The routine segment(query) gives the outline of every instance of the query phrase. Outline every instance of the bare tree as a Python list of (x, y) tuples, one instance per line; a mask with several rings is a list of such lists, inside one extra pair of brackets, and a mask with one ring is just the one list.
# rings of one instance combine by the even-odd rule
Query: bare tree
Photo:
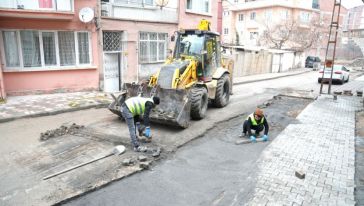
[(327, 29), (323, 26), (319, 19), (314, 18), (307, 25), (303, 26), (302, 25), (294, 27), (290, 41), (290, 46), (289, 44), (290, 49), (298, 52), (302, 52), (308, 49), (313, 48), (317, 44), (320, 38), (320, 35), (323, 35), (327, 33)]
[(266, 26), (266, 32), (261, 36), (260, 41), (261, 43), (266, 45), (271, 48), (277, 49), (281, 49), (283, 48), (293, 50), (298, 52), (302, 52), (314, 46), (318, 43), (320, 35), (327, 33), (327, 28), (323, 27), (322, 23), (319, 19), (311, 19), (310, 23), (304, 24), (299, 24), (292, 20), (287, 21), (281, 24), (277, 24), (273, 26)]
[(266, 45), (271, 48), (280, 49), (285, 46), (285, 45), (290, 39), (296, 24), (293, 20), (291, 21), (286, 21), (280, 24), (275, 24), (277, 25), (271, 26), (266, 24), (266, 29), (262, 36), (260, 37), (259, 41), (261, 45)]

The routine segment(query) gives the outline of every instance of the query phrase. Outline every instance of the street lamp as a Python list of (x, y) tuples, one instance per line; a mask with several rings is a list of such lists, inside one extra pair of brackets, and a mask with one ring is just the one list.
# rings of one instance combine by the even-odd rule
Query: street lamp
[(157, 0), (155, 1), (157, 5), (157, 6), (161, 7), (159, 8), (161, 9), (166, 6), (169, 2), (169, 0)]

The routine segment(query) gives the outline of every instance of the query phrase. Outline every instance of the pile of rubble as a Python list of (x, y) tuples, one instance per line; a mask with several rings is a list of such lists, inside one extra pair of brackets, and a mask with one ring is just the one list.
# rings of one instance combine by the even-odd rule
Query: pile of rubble
[(79, 130), (84, 128), (84, 126), (82, 125), (78, 125), (75, 123), (71, 123), (73, 124), (65, 124), (61, 126), (58, 128), (52, 130), (48, 130), (45, 132), (40, 134), (40, 140), (43, 141), (47, 140), (51, 138), (57, 137), (68, 134), (74, 134), (78, 132)]
[(364, 58), (357, 58), (359, 59), (355, 59), (353, 62), (348, 65), (351, 67), (360, 67), (364, 68)]

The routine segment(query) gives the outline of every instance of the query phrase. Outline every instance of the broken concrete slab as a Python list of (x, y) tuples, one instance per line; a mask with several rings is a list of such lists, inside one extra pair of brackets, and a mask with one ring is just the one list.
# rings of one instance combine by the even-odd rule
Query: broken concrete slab
[(141, 154), (138, 158), (139, 161), (144, 162), (148, 159), (146, 156), (142, 155)]
[(150, 163), (148, 162), (140, 162), (139, 165), (140, 168), (145, 169), (149, 169), (150, 165)]

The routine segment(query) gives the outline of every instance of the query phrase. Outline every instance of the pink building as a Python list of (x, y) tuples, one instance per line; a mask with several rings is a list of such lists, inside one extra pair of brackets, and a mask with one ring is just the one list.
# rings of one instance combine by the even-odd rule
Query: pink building
[(81, 8), (90, 7), (93, 11), (97, 5), (97, 0), (1, 0), (0, 5), (0, 49), (1, 53), (0, 64), (0, 86), (1, 96), (3, 99), (7, 95), (13, 95), (62, 91), (69, 91), (92, 90), (98, 89), (99, 85), (98, 70), (99, 65), (98, 56), (98, 33), (94, 21), (87, 23), (81, 22), (79, 18), (79, 12)]
[(167, 5), (157, 5), (163, 1), (144, 0), (136, 1), (114, 0), (101, 0), (101, 22), (103, 45), (100, 61), (102, 65), (102, 69), (100, 69), (100, 80), (103, 90), (108, 92), (119, 91), (125, 82), (138, 82), (143, 79), (147, 79), (152, 74), (156, 72), (165, 61), (170, 52), (173, 47), (174, 42), (172, 42), (170, 37), (174, 35), (176, 30), (196, 28), (201, 19), (208, 19), (211, 23), (211, 30), (217, 31), (217, 22), (218, 2), (214, 0), (193, 0), (169, 1)]
[[(170, 40), (177, 30), (184, 29), (196, 28), (201, 19), (208, 19), (211, 23), (211, 30), (216, 31), (218, 27), (218, 6), (221, 0), (183, 0), (179, 1), (141, 0), (135, 1), (121, 0), (3, 0), (0, 3), (0, 50), (1, 54), (0, 65), (0, 98), (4, 99), (6, 95), (12, 95), (66, 91), (95, 90), (100, 89), (107, 92), (119, 91), (126, 82), (137, 82), (150, 76), (164, 63), (175, 43)], [(86, 24), (80, 20), (80, 9), (87, 7), (94, 13), (94, 18)], [(160, 4), (168, 1), (167, 5)]]

